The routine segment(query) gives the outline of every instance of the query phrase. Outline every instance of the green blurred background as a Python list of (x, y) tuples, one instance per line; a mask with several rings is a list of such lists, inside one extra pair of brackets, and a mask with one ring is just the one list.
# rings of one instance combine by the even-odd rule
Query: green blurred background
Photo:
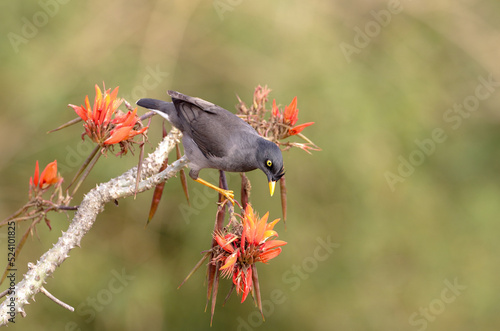
[[(280, 238), (288, 242), (279, 258), (258, 267), (266, 319), (262, 323), (250, 299), (241, 305), (235, 295), (222, 307), (230, 282), (222, 282), (213, 328), (205, 311), (205, 270), (197, 272), (179, 291), (177, 287), (208, 247), (216, 209), (213, 194), (207, 197), (200, 185), (189, 181), (192, 196), (200, 199), (187, 217), (181, 211), (186, 205), (178, 178), (168, 183), (156, 217), (145, 230), (152, 191), (119, 202), (119, 207), (108, 205), (82, 243), (48, 281), (47, 290), (78, 309), (72, 314), (40, 295), (26, 308), (27, 318), (17, 317), (12, 330), (318, 330), (498, 330), (500, 209), (499, 84), (500, 3), (496, 1), (374, 1), (85, 1), (43, 0), (39, 2), (3, 2), (0, 49), (0, 96), (2, 103), (0, 139), (0, 219), (8, 216), (27, 200), (28, 182), (37, 159), (43, 166), (57, 158), (62, 175), (69, 180), (88, 153), (91, 145), (80, 141), (81, 125), (48, 135), (47, 131), (75, 117), (67, 103), (81, 104), (86, 94), (94, 95), (94, 84), (120, 87), (120, 95), (132, 102), (143, 96), (167, 99), (167, 88), (204, 98), (233, 111), (238, 95), (249, 104), (255, 86), (267, 84), (272, 90), (270, 97), (285, 106), (298, 95), (299, 123), (315, 120), (316, 124), (303, 132), (323, 149), (310, 155), (296, 149), (285, 154), (289, 203), (287, 229), (279, 222)], [(42, 223), (17, 260), (19, 279), (30, 261), (36, 261), (68, 227), (68, 219), (61, 213), (51, 216), (52, 232)], [(136, 164), (138, 155), (102, 158), (73, 202), (100, 182), (106, 181)], [(279, 198), (269, 198), (265, 177), (259, 172), (249, 173), (253, 186), (252, 204), (262, 214), (269, 210), (273, 219), (281, 216)], [(154, 118), (146, 151), (152, 152), (160, 138), (161, 120)], [(238, 189), (239, 175), (229, 176), (230, 187)], [(6, 229), (2, 229), (0, 245), (6, 253)], [(435, 130), (441, 131), (440, 140), (430, 143)], [(327, 250), (320, 245), (321, 241), (336, 243)], [(204, 179), (217, 173), (204, 170)]]

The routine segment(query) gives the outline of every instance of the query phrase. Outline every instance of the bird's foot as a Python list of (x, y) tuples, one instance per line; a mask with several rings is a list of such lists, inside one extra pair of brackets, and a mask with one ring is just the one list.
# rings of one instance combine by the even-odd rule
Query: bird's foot
[(219, 193), (225, 197), (225, 198), (231, 202), (234, 207), (235, 202), (234, 197), (234, 192), (232, 190), (228, 190), (220, 189)]
[(216, 186), (200, 178), (198, 178), (194, 180), (206, 186), (215, 190), (222, 195), (234, 205), (235, 204), (234, 193), (234, 192), (230, 190), (226, 190)]

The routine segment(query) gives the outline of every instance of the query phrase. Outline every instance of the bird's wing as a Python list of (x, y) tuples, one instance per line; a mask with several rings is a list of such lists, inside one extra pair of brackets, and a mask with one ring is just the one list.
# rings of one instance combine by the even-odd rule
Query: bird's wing
[(168, 91), (178, 112), (179, 118), (184, 122), (183, 127), (192, 138), (206, 158), (213, 156), (220, 157), (224, 157), (233, 146), (235, 136), (239, 136), (242, 132), (247, 131), (252, 134), (257, 133), (248, 124), (230, 112), (203, 99), (187, 96), (178, 92), (172, 91)]

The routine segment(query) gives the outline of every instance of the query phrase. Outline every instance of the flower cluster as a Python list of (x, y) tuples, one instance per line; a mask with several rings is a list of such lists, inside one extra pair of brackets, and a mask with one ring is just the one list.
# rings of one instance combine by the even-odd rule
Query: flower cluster
[[(34, 175), (29, 178), (29, 201), (23, 206), (10, 216), (0, 222), (0, 227), (14, 223), (25, 221), (31, 222), (19, 241), (15, 249), (11, 247), (15, 256), (18, 257), (28, 237), (36, 231), (36, 227), (43, 219), (50, 230), (51, 228), (50, 220), (46, 215), (51, 211), (57, 211), (63, 209), (62, 206), (66, 206), (70, 202), (70, 197), (63, 195), (61, 187), (63, 179), (58, 173), (57, 168), (57, 160), (48, 164), (40, 174), (39, 160), (36, 160)], [(0, 279), (0, 285), (4, 281), (9, 269), (8, 265)], [(49, 198), (47, 193), (51, 193)]]
[[(83, 120), (85, 132), (82, 135), (82, 140), (86, 134), (97, 145), (82, 165), (69, 185), (68, 189), (76, 182), (71, 195), (73, 195), (87, 176), (101, 155), (106, 154), (108, 150), (112, 150), (115, 145), (119, 144), (120, 150), (116, 155), (119, 156), (126, 154), (128, 150), (132, 149), (133, 143), (139, 144), (140, 148), (140, 154), (137, 175), (136, 190), (137, 188), (140, 176), (144, 143), (147, 138), (146, 133), (148, 126), (144, 127), (140, 119), (137, 115), (137, 106), (133, 111), (127, 101), (125, 104), (129, 110), (126, 114), (117, 108), (125, 101), (118, 97), (118, 86), (114, 90), (103, 88), (103, 93), (97, 84), (95, 87), (95, 96), (93, 105), (91, 106), (88, 95), (85, 98), (84, 105), (78, 106), (71, 104), (67, 105), (74, 110), (79, 117), (49, 132), (56, 131)], [(143, 135), (143, 142), (138, 142), (134, 141), (134, 136)]]
[(70, 104), (69, 106), (74, 109), (77, 114), (84, 122), (85, 131), (82, 137), (86, 134), (94, 142), (104, 147), (116, 144), (120, 144), (121, 150), (119, 154), (123, 154), (127, 152), (130, 143), (136, 135), (144, 134), (148, 127), (143, 127), (137, 114), (137, 108), (126, 113), (121, 112), (118, 108), (124, 100), (117, 98), (118, 92), (118, 86), (111, 93), (111, 89), (106, 90), (104, 87), (104, 94), (97, 84), (95, 86), (96, 95), (93, 106), (91, 106), (87, 95), (85, 99), (85, 105), (78, 106)]
[[(306, 127), (311, 126), (315, 122), (309, 122), (295, 126), (298, 120), (299, 109), (297, 107), (297, 97), (294, 97), (291, 103), (282, 110), (277, 106), (275, 98), (273, 101), (271, 110), (267, 109), (266, 105), (268, 101), (268, 96), (271, 91), (267, 86), (263, 87), (259, 85), (254, 92), (252, 106), (248, 108), (245, 103), (239, 99), (239, 106), (238, 104), (239, 116), (255, 128), (260, 135), (274, 142), (286, 150), (292, 147), (297, 147), (309, 153), (312, 150), (319, 150), (319, 148), (309, 139), (301, 133)], [(291, 136), (298, 136), (307, 142), (301, 143), (282, 140)]]
[(249, 293), (252, 289), (253, 284), (255, 263), (260, 262), (266, 263), (270, 260), (278, 256), (281, 252), (281, 247), (287, 244), (285, 241), (273, 239), (279, 234), (273, 229), (279, 218), (267, 224), (269, 213), (266, 213), (260, 220), (255, 214), (250, 204), (248, 204), (245, 210), (241, 225), (239, 226), (234, 226), (232, 230), (224, 234), (220, 232), (213, 235), (218, 245), (213, 248), (218, 254), (214, 256), (213, 263), (219, 263), (223, 266), (219, 267), (223, 276), (231, 278), (236, 288), (237, 294), (242, 294), (242, 298), (241, 302), (244, 302)]

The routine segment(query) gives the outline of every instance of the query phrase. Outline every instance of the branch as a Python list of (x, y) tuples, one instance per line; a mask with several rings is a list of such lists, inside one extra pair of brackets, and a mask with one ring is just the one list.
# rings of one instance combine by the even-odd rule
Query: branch
[[(135, 195), (137, 167), (134, 167), (121, 175), (105, 183), (100, 184), (85, 195), (67, 231), (63, 232), (57, 243), (52, 248), (42, 255), (36, 265), (28, 264), (28, 270), (21, 281), (9, 289), (9, 294), (0, 305), (0, 326), (6, 325), (17, 313), (25, 316), (24, 307), (38, 292), (42, 291), (48, 277), (52, 275), (56, 268), (62, 264), (68, 256), (70, 250), (80, 245), (82, 238), (92, 227), (98, 214), (104, 210), (104, 205), (110, 201)], [(177, 129), (172, 129), (155, 150), (143, 162), (141, 176), (137, 193), (152, 189), (158, 184), (169, 179), (186, 166), (188, 161), (185, 156), (170, 165), (163, 172), (158, 173), (163, 161), (179, 140), (182, 135)]]

